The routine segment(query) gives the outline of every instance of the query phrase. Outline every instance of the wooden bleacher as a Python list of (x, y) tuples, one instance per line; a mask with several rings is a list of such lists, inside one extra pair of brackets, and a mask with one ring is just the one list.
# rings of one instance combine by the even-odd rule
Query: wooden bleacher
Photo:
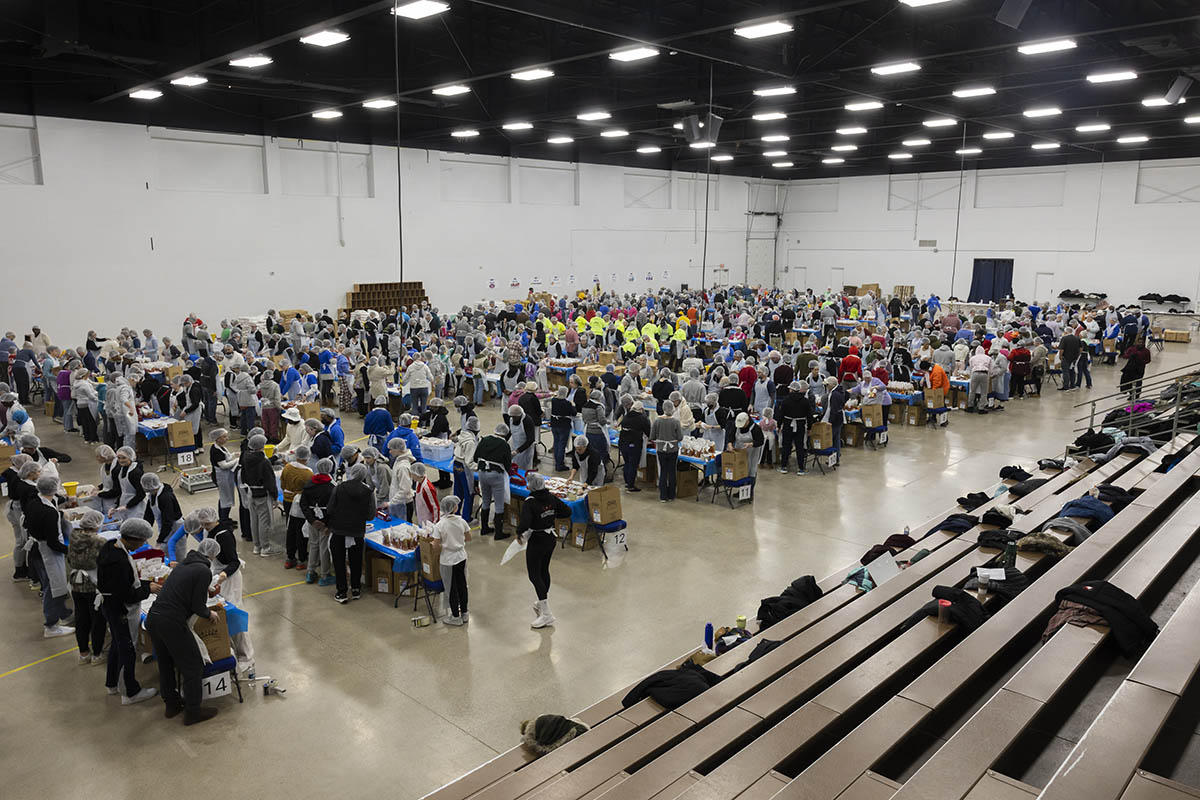
[[(704, 665), (725, 679), (677, 709), (665, 710), (650, 698), (623, 709), (627, 686), (576, 715), (592, 729), (536, 761), (523, 747), (513, 748), (428, 796), (425, 800), (598, 800), (710, 800), (940, 798), (995, 799), (1037, 797), (1040, 790), (1000, 770), (1003, 753), (1109, 639), (1105, 626), (1066, 626), (1043, 646), (1038, 639), (1061, 588), (1084, 579), (1105, 578), (1139, 598), (1174, 571), (1200, 535), (1200, 450), (1190, 434), (1148, 456), (1124, 452), (1102, 466), (1086, 460), (1068, 471), (1039, 471), (1048, 482), (1023, 499), (1004, 492), (970, 513), (977, 515), (1003, 502), (1022, 510), (1009, 529), (1034, 533), (1066, 504), (1103, 482), (1144, 492), (1062, 560), (1020, 552), (1017, 564), (1031, 584), (1002, 608), (992, 594), (983, 603), (994, 615), (970, 634), (930, 617), (906, 627), (906, 620), (929, 600), (935, 585), (961, 586), (974, 567), (993, 563), (1000, 551), (978, 545), (982, 524), (963, 534), (923, 532), (961, 508), (955, 506), (912, 528), (917, 542), (900, 560), (925, 547), (931, 553), (865, 594), (841, 581), (858, 563), (820, 580), (825, 596)], [(1200, 664), (1200, 588), (1192, 591), (1085, 736), (1105, 785), (1098, 793), (1073, 770), (1061, 770), (1045, 788), (1045, 797), (1126, 800), (1200, 797), (1199, 793), (1138, 768)], [(903, 780), (888, 758), (907, 751), (923, 723), (978, 702), (980, 709)], [(759, 637), (782, 643), (763, 657), (742, 666)], [(987, 678), (1020, 667), (1004, 685), (992, 686)], [(1185, 455), (1170, 471), (1161, 471), (1165, 457)], [(1138, 727), (1122, 724), (1132, 708), (1140, 714)], [(1121, 739), (1133, 732), (1136, 746), (1123, 748)], [(662, 668), (674, 667), (693, 654), (688, 652)], [(1105, 747), (1120, 751), (1105, 758)], [(1050, 531), (1065, 542), (1067, 533)]]

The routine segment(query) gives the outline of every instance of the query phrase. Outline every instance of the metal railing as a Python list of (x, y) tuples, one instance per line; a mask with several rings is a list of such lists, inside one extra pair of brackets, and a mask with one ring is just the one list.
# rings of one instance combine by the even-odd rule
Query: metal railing
[[(1117, 419), (1112, 426), (1125, 431), (1126, 436), (1132, 436), (1162, 422), (1170, 413), (1171, 423), (1171, 441), (1178, 435), (1181, 420), (1186, 426), (1194, 421), (1200, 422), (1200, 397), (1195, 397), (1190, 400), (1184, 399), (1184, 388), (1200, 381), (1200, 361), (1158, 373), (1153, 378), (1140, 380), (1135, 391), (1121, 391), (1095, 398), (1075, 405), (1074, 409), (1089, 408), (1088, 414), (1075, 419), (1074, 423), (1086, 422), (1085, 426), (1073, 428), (1073, 434), (1096, 429), (1098, 419), (1103, 426), (1103, 419), (1112, 411), (1129, 408), (1130, 412)], [(1149, 396), (1157, 402), (1150, 409), (1133, 413), (1132, 408)], [(1164, 388), (1172, 385), (1175, 390), (1167, 404), (1158, 401)]]

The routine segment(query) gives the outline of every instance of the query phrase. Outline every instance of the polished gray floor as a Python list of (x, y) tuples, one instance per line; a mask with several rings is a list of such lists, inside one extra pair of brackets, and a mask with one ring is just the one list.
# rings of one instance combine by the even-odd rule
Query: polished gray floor
[[(333, 603), (331, 589), (294, 585), (247, 598), (260, 673), (275, 676), (288, 691), (284, 697), (247, 696), (245, 704), (220, 698), (217, 719), (191, 729), (163, 719), (158, 700), (126, 708), (103, 691), (103, 667), (77, 667), (71, 638), (43, 640), (37, 597), (23, 583), (0, 586), (0, 688), (7, 707), (0, 740), (6, 796), (124, 798), (158, 788), (176, 800), (220, 795), (309, 797), (352, 789), (357, 796), (419, 797), (518, 742), (518, 722), (544, 712), (572, 713), (626, 685), (699, 642), (706, 622), (731, 625), (738, 614), (753, 616), (759, 601), (804, 573), (823, 576), (856, 560), (870, 545), (950, 505), (958, 495), (988, 487), (1007, 463), (1032, 467), (1037, 458), (1060, 453), (1080, 412), (1073, 405), (1115, 390), (1116, 369), (1095, 365), (1095, 388), (1010, 402), (1005, 412), (984, 417), (955, 413), (948, 429), (893, 427), (890, 446), (882, 450), (849, 449), (835, 474), (798, 476), (764, 471), (753, 506), (739, 508), (686, 501), (660, 505), (653, 490), (623, 497), (630, 549), (622, 565), (607, 570), (598, 551), (561, 550), (554, 556), (552, 605), (559, 622), (554, 629), (530, 630), (532, 593), (521, 559), (499, 566), (504, 544), (480, 539), (469, 545), (472, 620), (466, 628), (411, 627), (411, 605), (394, 611), (390, 597), (371, 595), (345, 607)], [(77, 456), (60, 470), (65, 479), (94, 483), (95, 467), (79, 439), (35, 413), (44, 443)], [(302, 574), (245, 553), (247, 594), (302, 580)], [(1150, 367), (1156, 372), (1196, 360), (1200, 347), (1168, 345)], [(215, 493), (179, 494), (185, 509), (215, 502)], [(360, 424), (354, 415), (344, 420), (348, 438), (359, 436)], [(147, 685), (158, 685), (150, 665), (138, 670)], [(483, 413), (485, 428), (497, 418), (494, 406)], [(51, 659), (10, 674), (2, 674), (47, 657)]]

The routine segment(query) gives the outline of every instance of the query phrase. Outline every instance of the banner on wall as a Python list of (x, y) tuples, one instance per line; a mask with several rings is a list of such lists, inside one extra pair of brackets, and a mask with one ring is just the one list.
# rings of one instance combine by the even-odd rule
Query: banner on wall
[(493, 276), (493, 278), (489, 278), (488, 283), (488, 289), (496, 289), (496, 280)]
[(633, 272), (629, 272), (628, 275), (628, 280), (629, 282), (633, 282), (636, 280), (635, 276)]
[(551, 278), (551, 287), (557, 287), (560, 283), (560, 277), (557, 275), (553, 275)]
[(576, 275), (572, 273), (568, 275), (568, 280), (569, 284), (574, 285), (576, 282)]
[(520, 281), (517, 277), (513, 277), (510, 283), (510, 287), (516, 288), (520, 286)]
[(646, 279), (649, 283), (653, 281), (653, 273), (649, 271), (646, 274)]
[(535, 286), (539, 286), (542, 284), (542, 280), (539, 276), (535, 276), (531, 281), (531, 285)]
[(669, 280), (669, 270), (665, 269), (662, 272), (662, 278), (665, 282)]

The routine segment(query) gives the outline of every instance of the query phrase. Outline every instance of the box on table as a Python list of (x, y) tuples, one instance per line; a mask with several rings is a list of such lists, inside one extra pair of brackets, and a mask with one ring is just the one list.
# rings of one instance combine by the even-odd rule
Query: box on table
[(905, 421), (906, 405), (893, 402), (888, 408), (888, 419), (890, 424), (902, 425)]
[(313, 401), (299, 404), (296, 407), (299, 412), (302, 419), (320, 419), (320, 402)]
[(698, 492), (700, 470), (681, 464), (680, 464), (677, 470), (676, 483), (676, 497), (681, 499), (695, 497)]
[(926, 418), (926, 411), (924, 407), (915, 405), (907, 407), (906, 416), (906, 421), (908, 425), (917, 426), (925, 424)]
[(832, 425), (827, 422), (819, 422), (812, 425), (810, 433), (810, 441), (811, 449), (816, 450), (824, 450), (834, 446)]
[(924, 404), (925, 408), (934, 409), (938, 409), (946, 407), (946, 403), (945, 390), (941, 388), (936, 389), (926, 388), (924, 391)]
[(570, 535), (568, 540), (572, 547), (584, 551), (590, 550), (594, 548), (598, 545), (599, 539), (598, 534), (594, 531), (590, 529), (586, 523), (574, 523), (570, 525)]
[(878, 428), (884, 426), (886, 417), (884, 406), (872, 404), (861, 406), (863, 425), (867, 428)]
[(588, 493), (587, 499), (589, 510), (589, 515), (592, 523), (603, 525), (622, 520), (622, 508), (619, 488), (614, 484), (609, 484), (604, 486), (591, 488)]
[(0, 445), (0, 472), (10, 468), (12, 459), (16, 452), (16, 449), (14, 445)]
[(440, 565), (441, 542), (435, 539), (421, 538), (419, 547), (421, 560), (422, 576), (426, 581), (436, 582), (441, 580)]
[(617, 355), (615, 351), (600, 351), (598, 354), (599, 365), (604, 366), (615, 362)]
[(724, 481), (738, 481), (749, 477), (749, 449), (736, 449), (721, 453), (721, 476)]
[(1103, 339), (1103, 349), (1105, 353), (1117, 353), (1117, 339)]
[(850, 447), (861, 447), (864, 439), (865, 429), (863, 423), (853, 422), (843, 425), (842, 432), (843, 443)]
[(218, 619), (215, 623), (209, 619), (198, 619), (193, 626), (193, 632), (204, 644), (213, 663), (231, 656), (231, 644), (227, 624), (225, 611), (224, 607), (216, 607), (210, 610), (217, 611)]
[(167, 436), (169, 448), (181, 448), (190, 447), (195, 444), (195, 440), (191, 423), (185, 421), (171, 422), (167, 427)]

